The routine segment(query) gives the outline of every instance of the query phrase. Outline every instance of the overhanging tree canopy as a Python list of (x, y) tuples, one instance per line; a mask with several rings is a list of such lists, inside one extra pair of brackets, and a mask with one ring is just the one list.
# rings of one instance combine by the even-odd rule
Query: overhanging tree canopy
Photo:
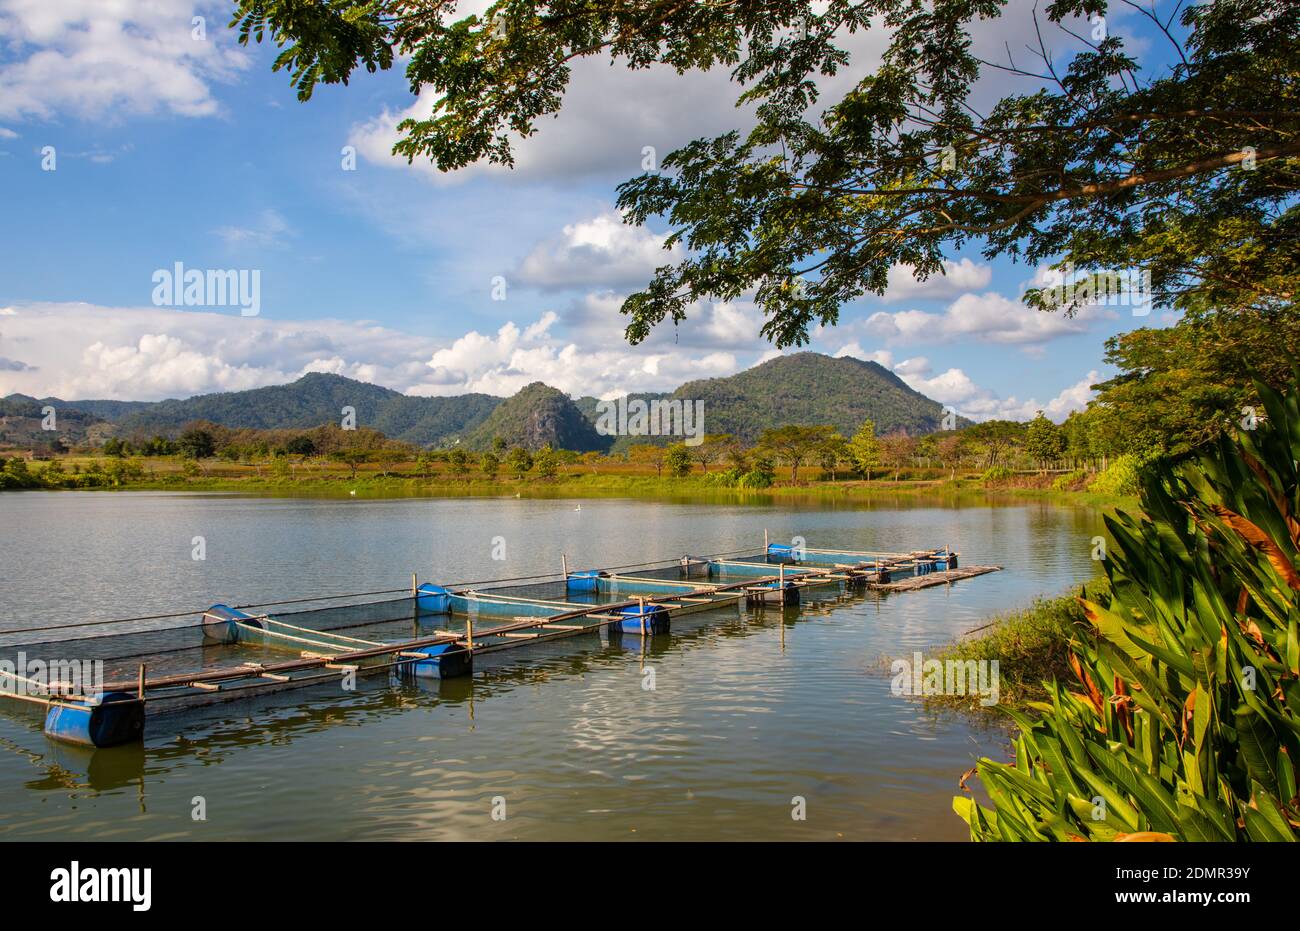
[[(725, 66), (755, 109), (755, 127), (693, 142), (665, 157), (662, 168), (621, 184), (619, 204), (632, 223), (664, 215), (689, 257), (658, 269), (652, 281), (625, 301), (628, 339), (638, 343), (663, 319), (682, 320), (696, 299), (731, 300), (753, 292), (767, 315), (763, 333), (780, 347), (805, 343), (811, 326), (836, 323), (841, 304), (870, 292), (883, 294), (892, 265), (909, 266), (921, 279), (941, 271), (945, 252), (976, 243), (986, 257), (1008, 254), (1034, 263), (1063, 259), (1080, 268), (1140, 268), (1151, 273), (1154, 303), (1202, 315), (1221, 308), (1272, 309), (1292, 303), (1300, 251), (1300, 216), (1295, 205), (1300, 154), (1300, 6), (1286, 0), (1220, 0), (1158, 12), (1138, 0), (1121, 0), (1161, 43), (1145, 65), (1104, 25), (1105, 0), (1053, 0), (1032, 13), (1038, 39), (1027, 49), (1010, 49), (1003, 60), (980, 60), (967, 34), (976, 21), (1005, 15), (1007, 0), (548, 0), (499, 0), (484, 17), (455, 18), (453, 0), (240, 0), (234, 21), (243, 42), (268, 36), (283, 47), (274, 67), (290, 71), (302, 100), (320, 83), (346, 82), (356, 68), (387, 69), (403, 54), (411, 89), (439, 97), (430, 118), (404, 120), (395, 152), (451, 170), (485, 159), (511, 165), (514, 140), (532, 134), (539, 118), (559, 111), (574, 60), (600, 55), (639, 69), (658, 63), (683, 71)], [(838, 100), (821, 101), (818, 82), (850, 65), (844, 39), (870, 27), (891, 32), (882, 61)], [(975, 80), (994, 69), (1025, 84), (981, 113), (971, 92)], [(1043, 294), (1031, 290), (1026, 299), (1043, 306)]]

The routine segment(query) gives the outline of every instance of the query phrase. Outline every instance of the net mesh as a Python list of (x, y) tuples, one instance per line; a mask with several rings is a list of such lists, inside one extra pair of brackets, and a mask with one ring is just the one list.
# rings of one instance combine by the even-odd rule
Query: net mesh
[[(245, 643), (223, 644), (206, 641), (202, 627), (203, 612), (162, 618), (74, 624), (33, 636), (32, 631), (0, 632), (0, 659), (30, 668), (33, 663), (102, 662), (103, 677), (110, 681), (131, 678), (145, 662), (150, 677), (204, 670), (250, 662), (271, 663), (293, 657), (282, 648)], [(312, 631), (346, 631), (349, 636), (387, 643), (434, 636), (447, 632), (463, 635), (467, 627), (465, 617), (419, 612), (416, 599), (408, 595), (341, 603), (309, 603), (292, 610), (267, 609), (269, 617)], [(542, 614), (626, 601), (634, 597), (625, 586), (590, 592), (571, 591), (563, 578), (475, 587), (474, 592), (488, 598), (502, 599), (474, 619), (475, 639), (490, 635), (494, 628), (512, 623), (516, 616), (536, 618), (539, 610), (526, 602), (555, 602), (555, 610), (543, 609)], [(709, 585), (699, 562), (691, 569), (676, 559), (670, 563), (617, 573), (622, 579), (685, 580)], [(255, 616), (262, 613), (256, 605), (239, 609)], [(762, 555), (745, 558), (747, 562), (767, 563)], [(517, 611), (506, 599), (520, 599)]]

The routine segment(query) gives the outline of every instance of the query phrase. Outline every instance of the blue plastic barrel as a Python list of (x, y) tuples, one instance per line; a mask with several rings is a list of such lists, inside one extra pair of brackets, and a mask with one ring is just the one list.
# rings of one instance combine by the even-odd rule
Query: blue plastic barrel
[(97, 702), (61, 701), (49, 707), (44, 726), (44, 733), (52, 739), (95, 748), (109, 747), (142, 739), (144, 731), (145, 703), (134, 694), (123, 692), (111, 692), (100, 696)]
[(602, 573), (598, 570), (588, 570), (570, 573), (566, 579), (566, 590), (571, 592), (594, 593), (598, 591), (598, 581)]
[(450, 613), (449, 603), (451, 594), (449, 590), (440, 586), (424, 583), (417, 588), (416, 599), (418, 613), (425, 614), (446, 614)]
[(622, 633), (646, 635), (667, 634), (670, 629), (670, 614), (667, 608), (661, 605), (650, 604), (625, 606), (619, 613), (621, 619), (608, 625), (611, 634)]
[(419, 678), (452, 678), (472, 674), (472, 654), (462, 644), (446, 643), (413, 648), (405, 652), (424, 654), (430, 658), (404, 663), (398, 667), (401, 675)]
[(778, 544), (769, 544), (767, 552), (769, 559), (774, 558), (778, 561), (784, 562), (795, 561), (795, 554), (794, 547), (790, 545)]
[(250, 615), (223, 604), (218, 604), (213, 606), (204, 613), (202, 625), (203, 636), (206, 641), (227, 644), (237, 643), (240, 638), (240, 624), (261, 628), (262, 624)]

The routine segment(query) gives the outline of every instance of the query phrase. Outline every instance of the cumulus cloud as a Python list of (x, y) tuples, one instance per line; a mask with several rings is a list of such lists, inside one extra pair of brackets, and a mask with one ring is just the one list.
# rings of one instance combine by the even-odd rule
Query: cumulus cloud
[(0, 372), (0, 395), (16, 392), (69, 399), (114, 398), (150, 400), (284, 383), (311, 371), (327, 371), (401, 388), (417, 381), (424, 373), (423, 359), (437, 346), (434, 341), (367, 323), (330, 320), (298, 322), (164, 308), (112, 308), (78, 303), (25, 305), (7, 310), (0, 346), (7, 357), (23, 359), (25, 370)]
[(1074, 318), (1063, 314), (1036, 310), (996, 292), (986, 292), (981, 294), (969, 293), (961, 295), (942, 312), (934, 313), (917, 310), (873, 313), (864, 323), (867, 334), (889, 342), (934, 343), (961, 339), (993, 343), (1026, 345), (1039, 344), (1061, 337), (1086, 332), (1096, 319), (1114, 319), (1116, 312), (1100, 307), (1083, 308)]
[[(759, 353), (771, 345), (759, 335), (765, 319), (762, 309), (749, 300), (723, 303), (698, 302), (688, 309), (687, 319), (677, 326), (668, 321), (654, 328), (641, 346), (648, 350), (660, 351), (721, 350)], [(563, 322), (570, 332), (581, 335), (585, 344), (622, 343), (629, 318), (619, 312), (625, 296), (611, 291), (590, 292), (571, 302), (563, 312)]]
[(893, 368), (893, 353), (883, 349), (870, 351), (864, 350), (858, 342), (854, 341), (846, 344), (832, 354), (835, 358), (851, 357), (874, 362), (886, 368)]
[[(138, 0), (128, 3), (93, 0), (0, 0), (0, 40), (7, 48), (6, 62), (0, 65), (0, 119), (50, 119), (65, 113), (96, 120), (121, 114), (137, 115), (163, 111), (187, 117), (209, 116), (220, 109), (210, 84), (232, 80), (249, 64), (249, 56), (237, 47), (225, 28), (228, 8), (208, 0)], [(206, 38), (196, 39), (191, 19), (198, 14), (206, 17)]]
[(472, 331), (432, 355), (427, 364), (432, 373), (425, 382), (412, 388), (414, 394), (449, 395), (470, 391), (501, 395), (512, 394), (533, 381), (542, 381), (569, 394), (611, 397), (630, 392), (670, 390), (687, 380), (732, 374), (741, 366), (735, 353), (720, 351), (664, 351), (651, 347), (632, 347), (618, 340), (597, 341), (585, 337), (581, 344), (552, 336), (551, 330), (559, 316), (549, 311), (537, 322), (523, 329), (509, 321), (491, 335)]
[(164, 308), (109, 308), (86, 304), (37, 304), (3, 309), (5, 324), (0, 346), (6, 359), (22, 359), (21, 364), (0, 366), (0, 396), (16, 392), (69, 399), (110, 398), (150, 400), (287, 383), (309, 372), (329, 372), (419, 395), (452, 395), (475, 391), (505, 396), (538, 379), (574, 395), (612, 396), (630, 391), (669, 390), (686, 380), (732, 374), (742, 366), (737, 353), (705, 349), (697, 351), (632, 347), (618, 340), (596, 345), (564, 339), (554, 333), (560, 315), (549, 311), (526, 323), (506, 322), (493, 333), (469, 332), (448, 343), (364, 322), (334, 320), (290, 321)]
[(630, 289), (645, 286), (658, 266), (678, 261), (683, 253), (678, 247), (666, 252), (663, 247), (667, 236), (654, 233), (645, 227), (627, 225), (618, 211), (610, 210), (589, 219), (564, 226), (560, 235), (537, 244), (521, 263), (517, 274), (522, 283), (546, 290), (561, 290), (584, 287), (611, 289)]
[(740, 118), (734, 105), (738, 92), (725, 70), (679, 75), (672, 69), (657, 65), (631, 72), (624, 64), (593, 58), (575, 62), (562, 110), (556, 117), (538, 120), (536, 135), (515, 145), (515, 169), (481, 163), (448, 173), (439, 172), (428, 159), (418, 158), (411, 165), (391, 153), (399, 134), (395, 127), (404, 119), (428, 119), (438, 98), (429, 90), (403, 109), (387, 110), (353, 127), (348, 140), (365, 159), (379, 165), (414, 169), (438, 184), (457, 184), (476, 177), (511, 178), (523, 181), (569, 182), (633, 176), (656, 166), (665, 154), (697, 137), (732, 128)]
[(1094, 395), (1091, 387), (1100, 380), (1099, 371), (1092, 370), (1080, 380), (1064, 388), (1054, 397), (1042, 403), (1034, 398), (1022, 401), (1014, 396), (1003, 398), (991, 390), (978, 384), (962, 368), (950, 367), (940, 373), (935, 371), (928, 358), (921, 356), (896, 361), (887, 349), (866, 354), (855, 341), (842, 347), (835, 355), (868, 359), (889, 368), (913, 389), (957, 411), (962, 415), (977, 421), (996, 419), (1025, 420), (1034, 417), (1040, 409), (1052, 420), (1061, 423), (1072, 411), (1084, 409)]
[(968, 258), (963, 258), (956, 262), (944, 260), (942, 273), (932, 275), (924, 281), (918, 279), (911, 268), (904, 266), (892, 266), (888, 274), (887, 290), (881, 299), (888, 302), (921, 298), (946, 298), (987, 287), (991, 280), (992, 266), (975, 262)]

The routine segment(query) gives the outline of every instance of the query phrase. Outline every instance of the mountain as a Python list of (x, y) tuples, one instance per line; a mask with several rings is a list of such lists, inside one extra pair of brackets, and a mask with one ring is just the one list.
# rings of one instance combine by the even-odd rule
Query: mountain
[[(355, 408), (358, 426), (373, 427), (388, 436), (421, 446), (448, 446), (459, 442), (472, 449), (489, 449), (496, 438), (535, 450), (548, 443), (558, 449), (621, 451), (636, 443), (669, 442), (671, 438), (601, 436), (595, 429), (598, 399), (587, 396), (575, 400), (537, 381), (509, 399), (476, 393), (453, 397), (417, 397), (333, 374), (313, 373), (285, 385), (153, 402), (43, 400), (15, 394), (0, 400), (0, 440), (17, 445), (48, 447), (52, 433), (40, 430), (40, 407), (51, 404), (58, 410), (58, 434), (66, 444), (96, 443), (108, 436), (176, 435), (187, 422), (206, 420), (234, 428), (307, 428), (341, 421), (343, 407)], [(940, 425), (943, 406), (908, 387), (900, 378), (876, 363), (807, 352), (778, 357), (730, 377), (692, 381), (669, 394), (630, 394), (629, 399), (703, 401), (705, 433), (730, 433), (752, 443), (765, 428), (794, 424), (831, 424), (848, 437), (869, 417), (880, 434), (902, 429), (913, 434), (935, 431)]]
[(463, 444), (472, 449), (490, 449), (498, 437), (509, 447), (522, 446), (534, 451), (549, 443), (554, 448), (581, 451), (606, 450), (611, 440), (597, 433), (594, 424), (567, 395), (540, 382), (535, 382), (522, 389), (516, 395), (501, 402), (486, 419), (466, 435)]
[[(171, 399), (124, 409), (115, 423), (118, 436), (172, 434), (188, 421), (205, 420), (234, 428), (309, 428), (325, 423), (341, 423), (344, 406), (355, 409), (357, 425), (376, 428), (390, 437), (425, 446), (448, 441), (482, 421), (500, 403), (500, 399), (482, 394), (429, 398), (408, 396), (387, 388), (327, 373), (310, 373), (289, 384), (240, 391), (201, 395), (182, 400)], [(85, 402), (69, 401), (67, 407), (85, 409)], [(107, 402), (91, 402), (107, 412)]]
[(752, 443), (764, 429), (792, 424), (831, 424), (848, 438), (868, 419), (874, 420), (877, 435), (902, 430), (914, 435), (939, 430), (944, 407), (906, 385), (898, 376), (876, 363), (849, 357), (834, 358), (811, 351), (778, 357), (732, 376), (694, 381), (682, 385), (672, 394), (675, 399), (704, 401), (704, 429), (708, 434), (730, 433)]
[(80, 400), (73, 402), (66, 402), (57, 398), (49, 397), (41, 400), (41, 404), (51, 404), (57, 407), (75, 409), (105, 421), (116, 421), (133, 412), (152, 406), (156, 402), (109, 400)]
[[(58, 399), (36, 399), (22, 394), (14, 394), (0, 400), (0, 446), (18, 446), (48, 452), (64, 447), (101, 443), (113, 433), (113, 426), (101, 418), (82, 410), (64, 406)], [(43, 410), (48, 407), (55, 407), (54, 430), (45, 430), (46, 416)]]

